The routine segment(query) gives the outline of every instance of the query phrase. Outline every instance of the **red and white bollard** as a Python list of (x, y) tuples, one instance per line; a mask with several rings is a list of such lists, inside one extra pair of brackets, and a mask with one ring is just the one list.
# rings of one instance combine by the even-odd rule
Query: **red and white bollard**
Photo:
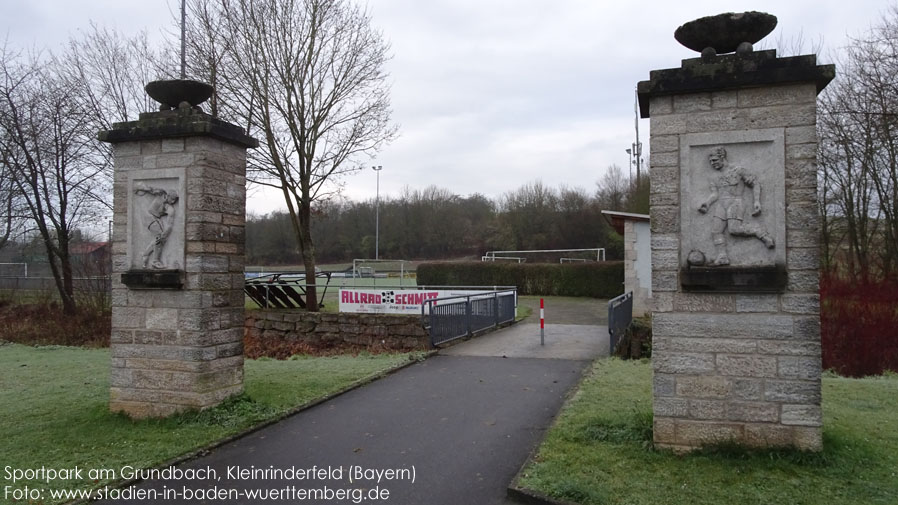
[(540, 329), (541, 341), (541, 345), (544, 345), (544, 299), (540, 298)]

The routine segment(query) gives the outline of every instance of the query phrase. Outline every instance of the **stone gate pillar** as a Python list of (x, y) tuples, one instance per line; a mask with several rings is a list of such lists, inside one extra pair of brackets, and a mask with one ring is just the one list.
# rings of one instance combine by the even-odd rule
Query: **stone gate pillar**
[[(778, 58), (774, 50), (753, 52), (751, 46), (775, 27), (776, 18), (759, 12), (703, 18), (678, 28), (676, 38), (703, 56), (682, 61), (682, 67), (652, 71), (649, 80), (638, 83), (641, 117), (651, 117), (651, 193), (654, 403), (654, 438), (656, 446), (683, 451), (718, 442), (734, 442), (750, 446), (791, 446), (812, 450), (821, 450), (821, 354), (819, 320), (816, 142), (816, 96), (835, 75), (833, 65), (818, 66), (814, 55)], [(758, 35), (745, 35), (759, 19), (769, 26)], [(742, 40), (725, 40), (731, 33), (743, 33)]]
[(100, 140), (114, 144), (114, 197), (110, 409), (138, 417), (158, 417), (189, 409), (203, 409), (243, 391), (244, 251), (246, 149), (257, 146), (257, 141), (245, 135), (242, 129), (201, 112), (193, 103), (176, 101), (159, 112), (142, 113), (137, 121), (114, 124), (111, 130), (100, 132)]

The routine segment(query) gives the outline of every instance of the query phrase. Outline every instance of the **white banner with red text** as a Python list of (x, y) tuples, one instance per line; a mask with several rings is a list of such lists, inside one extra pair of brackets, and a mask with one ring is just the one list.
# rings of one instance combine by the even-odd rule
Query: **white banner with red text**
[[(411, 289), (405, 290), (391, 288), (387, 289), (365, 288), (360, 289), (348, 288), (341, 288), (339, 298), (339, 312), (354, 313), (409, 314), (421, 314), (421, 304), (426, 300), (455, 296), (464, 296), (491, 293), (492, 290), (436, 289)], [(446, 300), (446, 304), (459, 301), (457, 300)], [(444, 301), (437, 301), (438, 305)]]

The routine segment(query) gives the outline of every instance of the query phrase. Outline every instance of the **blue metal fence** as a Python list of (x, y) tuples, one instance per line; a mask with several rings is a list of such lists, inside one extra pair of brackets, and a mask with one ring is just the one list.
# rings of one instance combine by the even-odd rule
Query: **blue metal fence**
[(471, 335), (488, 328), (514, 321), (517, 295), (516, 289), (491, 292), (438, 298), (427, 300), (421, 305), (422, 313), (432, 346), (434, 346)]
[(633, 292), (628, 292), (613, 299), (608, 302), (608, 327), (610, 338), (610, 345), (609, 352), (613, 355), (617, 344), (632, 320)]

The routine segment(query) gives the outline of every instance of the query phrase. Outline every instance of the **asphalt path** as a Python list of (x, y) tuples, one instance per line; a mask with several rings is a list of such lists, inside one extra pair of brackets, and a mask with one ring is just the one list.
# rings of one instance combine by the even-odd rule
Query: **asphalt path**
[(540, 328), (540, 297), (519, 297), (519, 304), (531, 308), (531, 315), (518, 323), (511, 326), (444, 349), (441, 354), (459, 356), (485, 356), (515, 358), (531, 358), (589, 360), (608, 355), (610, 342), (607, 326), (607, 301), (589, 298), (553, 297), (546, 299), (544, 305), (544, 328)]
[[(183, 471), (213, 469), (217, 478), (154, 479), (142, 482), (137, 488), (156, 494), (156, 499), (110, 501), (104, 503), (309, 503), (332, 504), (356, 503), (357, 494), (341, 499), (300, 500), (297, 493), (362, 489), (364, 494), (389, 492), (389, 499), (358, 501), (364, 503), (411, 504), (506, 504), (505, 489), (560, 408), (567, 391), (577, 383), (588, 361), (478, 357), (436, 356), (228, 444), (179, 467)], [(309, 469), (332, 469), (321, 478), (292, 479), (239, 479), (239, 471)], [(280, 491), (289, 499), (263, 500), (246, 493)], [(349, 480), (360, 468), (366, 478)], [(208, 499), (210, 492), (233, 499)], [(392, 470), (396, 481), (382, 477)], [(192, 498), (200, 490), (207, 499)]]
[[(213, 450), (209, 454), (176, 467), (175, 475), (145, 480), (129, 490), (136, 498), (102, 503), (202, 504), (314, 503), (321, 504), (377, 503), (406, 505), (475, 504), (512, 504), (505, 496), (507, 486), (550, 425), (571, 388), (576, 385), (589, 362), (607, 349), (607, 331), (603, 326), (559, 324), (556, 341), (561, 341), (564, 325), (580, 336), (567, 339), (587, 342), (581, 354), (549, 355), (544, 346), (536, 346), (534, 353), (523, 352), (507, 357), (521, 337), (508, 337), (525, 330), (531, 338), (533, 325), (520, 324), (461, 344), (428, 359)], [(470, 350), (486, 345), (487, 351)]]
[(593, 360), (600, 356), (608, 356), (610, 342), (607, 326), (562, 324), (547, 324), (542, 331), (539, 325), (519, 323), (493, 333), (487, 334), (441, 351), (442, 355), (520, 358), (563, 359), (574, 360)]

